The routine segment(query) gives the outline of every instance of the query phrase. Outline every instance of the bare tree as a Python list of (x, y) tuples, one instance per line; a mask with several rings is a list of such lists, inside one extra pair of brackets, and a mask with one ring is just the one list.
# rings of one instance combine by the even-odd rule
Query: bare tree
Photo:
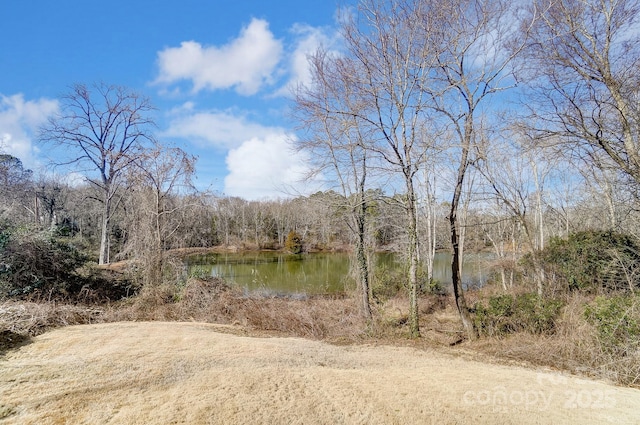
[[(496, 217), (492, 230), (501, 228), (503, 233), (508, 231), (520, 247), (520, 238), (524, 243), (521, 251), (532, 253), (544, 249), (545, 235), (544, 210), (546, 206), (544, 199), (545, 185), (554, 166), (553, 161), (545, 160), (539, 148), (524, 142), (516, 136), (510, 135), (506, 138), (495, 137), (493, 142), (482, 147), (481, 159), (475, 163), (475, 167), (482, 175), (487, 188), (487, 196), (494, 199), (499, 210), (504, 211), (504, 218)], [(500, 246), (501, 241), (489, 232), (486, 232), (498, 256), (504, 260), (507, 254)], [(544, 278), (542, 268), (534, 261), (538, 294), (542, 294)], [(513, 252), (515, 261), (515, 255), (520, 255), (524, 252)], [(514, 222), (517, 228), (512, 228)], [(512, 248), (516, 248), (515, 243)]]
[(437, 244), (437, 225), (438, 219), (436, 194), (438, 183), (436, 167), (434, 163), (424, 166), (423, 170), (422, 193), (420, 197), (422, 206), (421, 210), (422, 212), (423, 229), (421, 237), (425, 241), (421, 246), (423, 253), (420, 261), (425, 264), (427, 274), (426, 278), (430, 286), (434, 281), (434, 267)]
[(47, 225), (53, 229), (59, 224), (59, 219), (58, 214), (65, 210), (66, 199), (68, 196), (69, 188), (56, 178), (41, 176), (34, 186), (35, 192), (34, 214), (38, 224)]
[(6, 219), (8, 218), (17, 222), (24, 222), (25, 210), (30, 212), (28, 217), (37, 223), (38, 217), (31, 205), (38, 200), (33, 197), (33, 172), (23, 167), (22, 161), (18, 158), (11, 155), (0, 152), (0, 219)]
[(311, 70), (313, 81), (309, 86), (300, 87), (296, 94), (296, 115), (301, 125), (301, 129), (307, 129), (298, 144), (299, 148), (311, 153), (315, 160), (314, 175), (321, 174), (341, 191), (342, 196), (334, 199), (340, 203), (334, 207), (347, 209), (347, 225), (355, 239), (356, 281), (360, 291), (362, 312), (366, 318), (371, 319), (371, 296), (369, 272), (369, 260), (367, 244), (367, 212), (370, 201), (367, 190), (367, 170), (368, 166), (366, 144), (362, 126), (358, 125), (357, 115), (361, 112), (359, 95), (353, 92), (353, 81), (356, 63), (348, 58), (344, 58), (319, 50), (310, 59)]
[(469, 167), (474, 159), (474, 151), (482, 134), (480, 122), (482, 110), (488, 99), (514, 85), (511, 65), (516, 55), (520, 52), (522, 44), (514, 34), (515, 26), (518, 16), (512, 2), (500, 0), (434, 0), (425, 2), (431, 7), (423, 7), (424, 14), (421, 18), (425, 24), (425, 38), (434, 46), (437, 62), (432, 69), (432, 77), (422, 89), (429, 94), (434, 115), (448, 123), (457, 165), (457, 169), (453, 187), (449, 217), (452, 252), (452, 278), (455, 301), (463, 324), (469, 338), (475, 338), (476, 334), (464, 296), (461, 275), (461, 232), (459, 208)]
[(509, 210), (498, 200), (492, 207), (488, 209), (483, 216), (481, 225), (484, 237), (488, 239), (493, 248), (495, 256), (494, 264), (498, 270), (503, 290), (506, 291), (513, 287), (517, 260), (517, 255), (521, 252), (519, 248), (519, 234), (520, 222), (512, 217)]
[(524, 59), (528, 69), (531, 91), (526, 98), (533, 118), (528, 125), (533, 134), (548, 145), (558, 145), (564, 153), (576, 156), (595, 164), (601, 163), (602, 157), (606, 157), (638, 186), (640, 182), (640, 84), (640, 33), (637, 28), (640, 11), (640, 2), (635, 0), (535, 0), (528, 11), (536, 23), (532, 28)]
[(59, 163), (65, 165), (76, 164), (85, 175), (86, 179), (100, 190), (102, 206), (101, 235), (99, 264), (109, 263), (109, 231), (117, 194), (126, 170), (130, 167), (143, 149), (145, 144), (153, 140), (151, 129), (153, 122), (149, 115), (153, 109), (147, 99), (122, 87), (103, 84), (96, 84), (91, 87), (81, 84), (76, 84), (70, 93), (62, 97), (61, 111), (49, 119), (48, 123), (41, 128), (40, 141), (49, 142), (61, 147), (62, 155), (68, 155), (68, 159)]
[[(603, 204), (604, 212), (601, 216), (603, 227), (613, 231), (621, 231), (625, 217), (629, 216), (632, 210), (637, 208), (637, 203), (633, 202), (635, 197), (633, 191), (629, 192), (629, 186), (626, 179), (622, 176), (619, 169), (600, 165), (596, 167), (582, 167), (581, 171), (585, 177), (586, 184), (590, 190), (597, 198), (600, 202), (594, 206), (594, 209)], [(630, 230), (633, 234), (636, 229), (627, 229)]]
[(416, 184), (421, 165), (429, 152), (430, 143), (438, 138), (425, 136), (436, 131), (437, 125), (427, 126), (428, 97), (423, 89), (436, 62), (436, 57), (432, 53), (432, 43), (425, 37), (431, 35), (444, 17), (430, 2), (403, 0), (394, 1), (368, 0), (360, 2), (358, 15), (344, 25), (343, 32), (347, 53), (354, 63), (350, 85), (357, 91), (359, 110), (343, 112), (347, 115), (353, 115), (357, 120), (357, 124), (368, 140), (366, 147), (371, 154), (372, 167), (383, 171), (402, 188), (402, 205), (405, 215), (404, 223), (407, 239), (409, 314), (410, 334), (415, 337), (420, 335), (418, 316), (418, 288), (419, 244), (417, 224), (417, 189)]
[(169, 247), (167, 241), (185, 225), (182, 214), (189, 204), (184, 201), (193, 188), (191, 180), (195, 170), (195, 158), (178, 148), (171, 148), (158, 145), (135, 160), (136, 167), (132, 169), (129, 177), (134, 193), (131, 209), (135, 211), (136, 220), (132, 221), (133, 245), (133, 253), (145, 262), (146, 282), (153, 284), (161, 283), (164, 253)]
[(417, 227), (418, 203), (416, 185), (424, 160), (439, 151), (438, 143), (446, 135), (456, 143), (450, 149), (459, 157), (449, 215), (453, 256), (452, 264), (455, 300), (469, 338), (476, 335), (463, 295), (460, 275), (462, 239), (458, 210), (479, 127), (479, 107), (485, 99), (507, 87), (505, 81), (510, 75), (509, 65), (521, 46), (517, 42), (507, 50), (506, 43), (514, 40), (515, 28), (512, 20), (517, 17), (510, 3), (505, 1), (473, 0), (457, 1), (449, 0), (397, 1), (365, 0), (359, 4), (358, 13), (343, 25), (345, 52), (341, 77), (350, 101), (331, 111), (352, 120), (360, 133), (366, 135), (365, 151), (370, 153), (370, 168), (382, 170), (402, 185), (403, 193), (400, 198), (405, 212), (404, 226), (407, 235), (409, 311), (410, 332), (414, 337), (419, 335), (417, 296), (418, 286), (419, 242)]

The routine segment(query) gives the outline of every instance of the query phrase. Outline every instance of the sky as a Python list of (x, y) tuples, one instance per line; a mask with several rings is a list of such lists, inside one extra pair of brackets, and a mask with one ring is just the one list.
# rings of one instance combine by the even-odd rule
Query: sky
[(50, 162), (60, 154), (51, 147), (37, 143), (37, 130), (59, 107), (58, 99), (74, 84), (103, 83), (124, 86), (149, 98), (155, 107), (156, 137), (165, 144), (176, 146), (197, 157), (196, 186), (224, 195), (253, 199), (279, 198), (316, 190), (321, 186), (299, 183), (307, 168), (307, 156), (293, 149), (296, 125), (288, 113), (291, 103), (290, 88), (308, 79), (306, 56), (321, 45), (330, 48), (339, 43), (336, 18), (339, 5), (348, 5), (349, 0), (234, 0), (112, 0), (108, 2), (69, 0), (1, 0), (0, 5), (3, 35), (0, 39), (0, 151), (18, 157), (26, 167), (38, 172), (51, 169)]

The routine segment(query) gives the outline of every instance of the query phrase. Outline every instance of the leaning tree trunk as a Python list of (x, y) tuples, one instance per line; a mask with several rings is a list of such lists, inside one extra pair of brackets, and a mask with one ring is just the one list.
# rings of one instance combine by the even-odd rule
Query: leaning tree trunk
[(457, 217), (457, 208), (452, 208), (449, 218), (451, 231), (451, 241), (453, 249), (452, 256), (452, 283), (455, 302), (464, 328), (468, 338), (472, 340), (477, 338), (477, 333), (475, 328), (467, 305), (462, 286), (462, 277), (460, 274), (461, 255), (459, 241)]
[(455, 301), (463, 326), (468, 338), (472, 340), (476, 339), (478, 335), (473, 323), (464, 295), (464, 291), (462, 286), (461, 265), (461, 251), (459, 230), (459, 223), (457, 215), (465, 176), (468, 166), (469, 149), (471, 144), (471, 127), (472, 117), (467, 117), (467, 121), (465, 124), (465, 135), (460, 164), (450, 210), (449, 219), (452, 249), (452, 283)]

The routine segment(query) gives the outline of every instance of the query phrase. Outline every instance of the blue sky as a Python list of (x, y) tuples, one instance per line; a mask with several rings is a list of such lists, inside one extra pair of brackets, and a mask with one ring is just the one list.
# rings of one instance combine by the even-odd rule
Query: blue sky
[(101, 82), (126, 86), (149, 97), (156, 108), (157, 136), (163, 142), (175, 145), (198, 157), (196, 183), (201, 188), (210, 188), (220, 193), (252, 199), (285, 196), (287, 191), (306, 189), (297, 183), (305, 169), (305, 156), (290, 149), (295, 136), (293, 123), (287, 118), (288, 87), (307, 78), (305, 56), (320, 45), (333, 46), (337, 41), (335, 16), (339, 4), (344, 5), (350, 1), (316, 0), (228, 1), (204, 0), (156, 1), (114, 0), (107, 2), (69, 0), (1, 0), (0, 14), (3, 18), (3, 35), (0, 39), (0, 150), (18, 157), (33, 171), (45, 169), (49, 158), (55, 158), (56, 152), (38, 145), (35, 136), (37, 129), (57, 108), (57, 98), (68, 91), (71, 84)]

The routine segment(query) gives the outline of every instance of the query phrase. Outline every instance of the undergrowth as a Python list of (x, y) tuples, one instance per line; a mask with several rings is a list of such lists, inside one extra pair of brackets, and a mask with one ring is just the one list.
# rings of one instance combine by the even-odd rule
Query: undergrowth
[(556, 299), (550, 299), (539, 296), (535, 293), (513, 294), (503, 294), (491, 296), (486, 303), (478, 302), (475, 306), (475, 325), (480, 333), (489, 336), (502, 336), (516, 332), (525, 332), (535, 334), (553, 334), (556, 329), (556, 321), (563, 306), (563, 301)]
[[(249, 296), (233, 289), (218, 278), (191, 278), (180, 285), (146, 285), (137, 295), (122, 301), (104, 304), (65, 304), (49, 302), (40, 303), (9, 301), (0, 304), (0, 353), (29, 342), (29, 337), (55, 327), (79, 324), (121, 321), (190, 321), (237, 325), (244, 331), (254, 335), (294, 336), (340, 343), (380, 342), (421, 347), (445, 346), (459, 343), (463, 333), (451, 299), (445, 296), (427, 295), (420, 298), (420, 313), (423, 338), (409, 343), (406, 316), (407, 302), (404, 296), (392, 297), (374, 306), (374, 320), (367, 321), (360, 313), (356, 296), (298, 298)], [(640, 297), (624, 295), (600, 297), (575, 294), (562, 300), (543, 299), (531, 293), (505, 294), (478, 291), (470, 293), (470, 298), (476, 300), (475, 320), (484, 337), (465, 346), (500, 358), (516, 360), (611, 380), (620, 384), (640, 387)]]
[[(627, 294), (612, 294), (608, 296), (595, 296), (580, 294), (574, 294), (565, 299), (553, 322), (553, 326), (548, 328), (546, 332), (534, 332), (535, 327), (525, 331), (496, 332), (473, 343), (473, 348), (500, 358), (529, 362), (534, 365), (550, 367), (596, 378), (609, 380), (618, 384), (640, 388), (640, 297)], [(494, 329), (504, 330), (510, 327), (513, 319), (508, 316), (495, 322)], [(493, 308), (494, 313), (503, 306)], [(526, 315), (523, 311), (515, 316)], [(506, 323), (505, 327), (499, 328)]]

